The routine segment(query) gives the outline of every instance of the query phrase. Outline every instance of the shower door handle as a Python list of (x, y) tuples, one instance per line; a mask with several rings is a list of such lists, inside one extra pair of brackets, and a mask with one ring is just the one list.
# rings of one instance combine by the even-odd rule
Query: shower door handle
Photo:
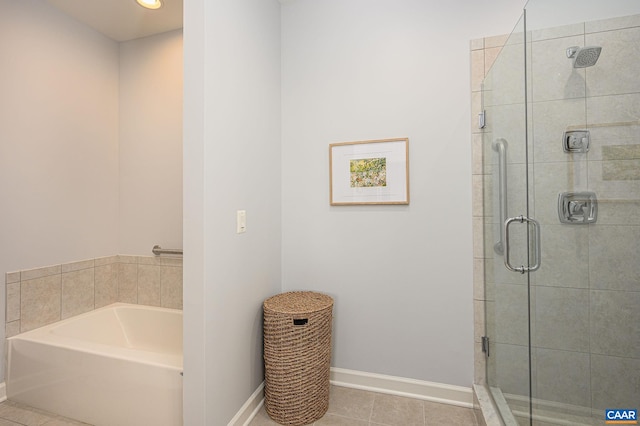
[[(540, 229), (540, 225), (537, 220), (520, 215), (520, 216), (507, 219), (504, 223), (504, 236), (505, 240), (504, 261), (505, 266), (509, 271), (522, 273), (535, 271), (540, 268), (541, 260)], [(514, 267), (510, 262), (509, 231), (509, 226), (514, 222), (525, 223), (533, 225), (534, 234), (533, 241), (535, 246), (533, 251), (535, 256), (533, 265), (526, 266)]]

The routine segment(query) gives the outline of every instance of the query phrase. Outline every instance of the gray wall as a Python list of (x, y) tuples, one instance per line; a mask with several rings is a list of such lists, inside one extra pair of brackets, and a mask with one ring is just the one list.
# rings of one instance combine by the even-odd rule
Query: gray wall
[(119, 96), (119, 254), (151, 254), (151, 249), (156, 243), (165, 248), (182, 248), (182, 159), (183, 39), (182, 30), (176, 30), (157, 35), (120, 43)]
[[(118, 170), (118, 45), (39, 1), (27, 0), (19, 2), (0, 0), (0, 50), (4, 59), (0, 75), (0, 197), (3, 201), (0, 225), (0, 273), (56, 264), (89, 258), (117, 254)], [(0, 341), (4, 344), (5, 318), (5, 290), (0, 291)], [(4, 363), (0, 363), (0, 380), (4, 379)]]
[[(491, 8), (481, 5), (426, 4), (420, 1), (382, 2), (357, 1), (295, 1), (282, 4), (260, 0), (206, 2), (195, 0), (185, 2), (185, 202), (184, 207), (185, 267), (185, 421), (190, 424), (216, 424), (228, 421), (261, 382), (261, 301), (272, 292), (307, 288), (328, 293), (336, 298), (334, 366), (469, 386), (472, 381), (472, 355), (470, 161), (469, 40), (489, 32), (508, 33), (523, 7), (510, 1), (493, 1)], [(410, 137), (412, 205), (405, 207), (330, 208), (328, 197), (328, 143), (402, 136)], [(235, 235), (235, 210), (247, 209), (248, 233)]]
[[(225, 425), (262, 382), (262, 301), (281, 290), (281, 239), (280, 56), (280, 6), (276, 0), (228, 0), (224, 1), (195, 0), (185, 2), (185, 40), (184, 239), (184, 309), (185, 341), (184, 412), (186, 425)], [(247, 210), (247, 232), (236, 235), (236, 210)]]
[[(468, 42), (477, 34), (509, 32), (519, 16), (523, 5), (516, 2), (493, 2), (486, 4), (412, 1), (321, 1), (300, 0), (282, 5), (283, 165), (283, 290), (314, 289), (335, 297), (334, 367), (345, 368), (470, 387), (473, 378), (472, 295), (471, 163)], [(407, 206), (329, 206), (328, 147), (330, 143), (387, 138), (409, 137), (411, 204)]]

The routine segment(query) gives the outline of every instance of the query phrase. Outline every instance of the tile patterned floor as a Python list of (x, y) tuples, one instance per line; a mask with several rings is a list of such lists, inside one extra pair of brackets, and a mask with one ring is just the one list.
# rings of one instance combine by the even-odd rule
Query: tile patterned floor
[[(336, 386), (332, 386), (330, 390), (330, 399), (328, 413), (312, 425), (317, 426), (449, 426), (478, 426), (475, 410), (403, 397), (383, 394)], [(259, 413), (252, 421), (249, 426), (277, 426), (278, 424), (269, 418), (263, 406)]]
[[(364, 391), (342, 387), (332, 386), (330, 393), (330, 402), (327, 414), (313, 425), (316, 426), (452, 426), (479, 426), (475, 411), (471, 409), (408, 398)], [(91, 426), (84, 423), (72, 420), (21, 404), (10, 401), (0, 402), (0, 426)], [(277, 426), (278, 424), (269, 418), (263, 406), (259, 413), (251, 422), (249, 426)]]
[(72, 420), (50, 413), (21, 404), (10, 401), (0, 402), (0, 426), (91, 426), (84, 423)]

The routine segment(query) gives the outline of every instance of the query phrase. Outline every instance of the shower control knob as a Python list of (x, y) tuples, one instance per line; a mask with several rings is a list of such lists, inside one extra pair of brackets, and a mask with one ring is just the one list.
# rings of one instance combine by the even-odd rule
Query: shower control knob
[(563, 139), (563, 151), (567, 153), (585, 153), (589, 151), (590, 137), (590, 132), (587, 130), (574, 130), (564, 132)]

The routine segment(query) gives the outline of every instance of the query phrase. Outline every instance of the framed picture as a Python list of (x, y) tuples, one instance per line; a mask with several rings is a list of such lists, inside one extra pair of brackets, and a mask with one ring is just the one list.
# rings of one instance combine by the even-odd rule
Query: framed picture
[(391, 204), (396, 205), (409, 204), (409, 179), (408, 138), (398, 138), (367, 141), (336, 143), (329, 145), (330, 177), (330, 204), (334, 206), (343, 205), (374, 205)]

